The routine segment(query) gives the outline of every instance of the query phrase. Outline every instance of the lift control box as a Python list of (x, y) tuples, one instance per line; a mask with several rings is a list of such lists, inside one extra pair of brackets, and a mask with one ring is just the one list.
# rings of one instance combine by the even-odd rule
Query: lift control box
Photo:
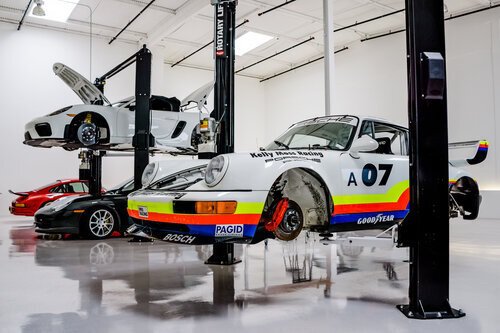
[(421, 67), (423, 84), (422, 85), (422, 97), (427, 100), (443, 100), (445, 89), (445, 62), (443, 56), (438, 52), (423, 52), (421, 55)]

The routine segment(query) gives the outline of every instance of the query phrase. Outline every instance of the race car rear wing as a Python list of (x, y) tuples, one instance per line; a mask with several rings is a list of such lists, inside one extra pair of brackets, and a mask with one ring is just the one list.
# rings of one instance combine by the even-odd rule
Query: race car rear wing
[[(484, 140), (479, 140), (475, 141), (469, 141), (461, 142), (449, 143), (449, 147), (450, 155), (453, 155), (454, 150), (463, 150), (469, 153), (470, 158), (464, 157), (458, 158), (454, 158), (450, 156), (450, 164), (456, 167), (461, 167), (470, 165), (474, 165), (478, 164), (482, 162), (486, 159), (489, 145), (488, 141)], [(473, 158), (470, 156), (474, 154)]]

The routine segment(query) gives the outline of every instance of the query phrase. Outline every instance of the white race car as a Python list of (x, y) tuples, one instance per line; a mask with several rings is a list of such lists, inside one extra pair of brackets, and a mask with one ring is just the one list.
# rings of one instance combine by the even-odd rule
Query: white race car
[[(25, 144), (38, 147), (64, 147), (67, 151), (85, 147), (94, 149), (109, 150), (131, 150), (135, 127), (135, 97), (129, 97), (113, 104), (91, 83), (81, 75), (67, 66), (57, 62), (53, 67), (54, 73), (66, 83), (80, 98), (84, 104), (65, 107), (42, 117), (34, 119), (25, 126)], [(174, 97), (170, 98), (153, 95), (150, 100), (151, 114), (151, 131), (155, 139), (155, 149), (160, 151), (177, 152), (195, 152), (197, 148), (197, 141), (196, 128), (199, 123), (201, 113), (207, 98), (213, 88), (213, 82), (205, 85), (188, 96), (182, 102)], [(193, 101), (199, 109), (195, 112), (188, 112), (189, 106)]]
[[(210, 161), (206, 169), (198, 164), (177, 174), (168, 174), (162, 162), (149, 164), (143, 175), (143, 189), (128, 195), (128, 212), (137, 222), (127, 232), (141, 236), (157, 238), (167, 241), (191, 244), (203, 244), (221, 242), (254, 242), (274, 237), (285, 241), (295, 239), (303, 229), (326, 233), (370, 229), (386, 229), (403, 220), (409, 211), (409, 175), (408, 152), (409, 133), (407, 129), (382, 119), (351, 116), (331, 116), (311, 119), (295, 124), (264, 150), (257, 152), (219, 155)], [(465, 170), (456, 167), (480, 163), (486, 158), (488, 145), (485, 140), (452, 144), (449, 148), (468, 147), (474, 157), (449, 160), (450, 217), (461, 215), (466, 219), (477, 218), (481, 198), (477, 183)]]

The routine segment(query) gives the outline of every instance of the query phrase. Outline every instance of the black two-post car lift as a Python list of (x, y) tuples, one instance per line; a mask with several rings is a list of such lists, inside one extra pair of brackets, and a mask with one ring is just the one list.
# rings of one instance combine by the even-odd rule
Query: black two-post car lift
[[(410, 248), (410, 271), (409, 304), (397, 306), (408, 318), (425, 319), (458, 318), (465, 315), (463, 311), (453, 309), (449, 302), (449, 270), (448, 151), (444, 19), (443, 0), (406, 0), (407, 51), (408, 57), (408, 83), (410, 146), (410, 213), (399, 229), (398, 246)], [(204, 155), (200, 154), (200, 158), (210, 158), (218, 154), (234, 152), (234, 43), (235, 13), (237, 0), (212, 0), (215, 10), (215, 75), (216, 79), (215, 92), (215, 117), (222, 123), (216, 143), (217, 151), (213, 154)], [(238, 262), (234, 257), (234, 244), (215, 244), (213, 255), (206, 263), (229, 265)]]

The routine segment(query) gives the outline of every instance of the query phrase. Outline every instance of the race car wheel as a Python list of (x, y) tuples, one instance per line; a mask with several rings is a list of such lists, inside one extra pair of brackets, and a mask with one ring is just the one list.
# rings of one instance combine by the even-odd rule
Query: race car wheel
[(78, 128), (77, 133), (78, 140), (85, 146), (90, 146), (95, 144), (98, 142), (99, 138), (99, 134), (98, 129), (96, 125), (92, 123), (84, 123)]
[(84, 233), (88, 238), (97, 239), (104, 239), (110, 237), (113, 232), (115, 228), (116, 222), (116, 218), (114, 213), (110, 209), (106, 208), (98, 208), (91, 211), (87, 215), (83, 220), (83, 226)]
[(282, 220), (274, 232), (276, 237), (281, 240), (290, 241), (296, 238), (300, 233), (303, 227), (304, 220), (302, 211), (300, 207), (295, 201), (289, 200), (288, 207), (283, 216)]

